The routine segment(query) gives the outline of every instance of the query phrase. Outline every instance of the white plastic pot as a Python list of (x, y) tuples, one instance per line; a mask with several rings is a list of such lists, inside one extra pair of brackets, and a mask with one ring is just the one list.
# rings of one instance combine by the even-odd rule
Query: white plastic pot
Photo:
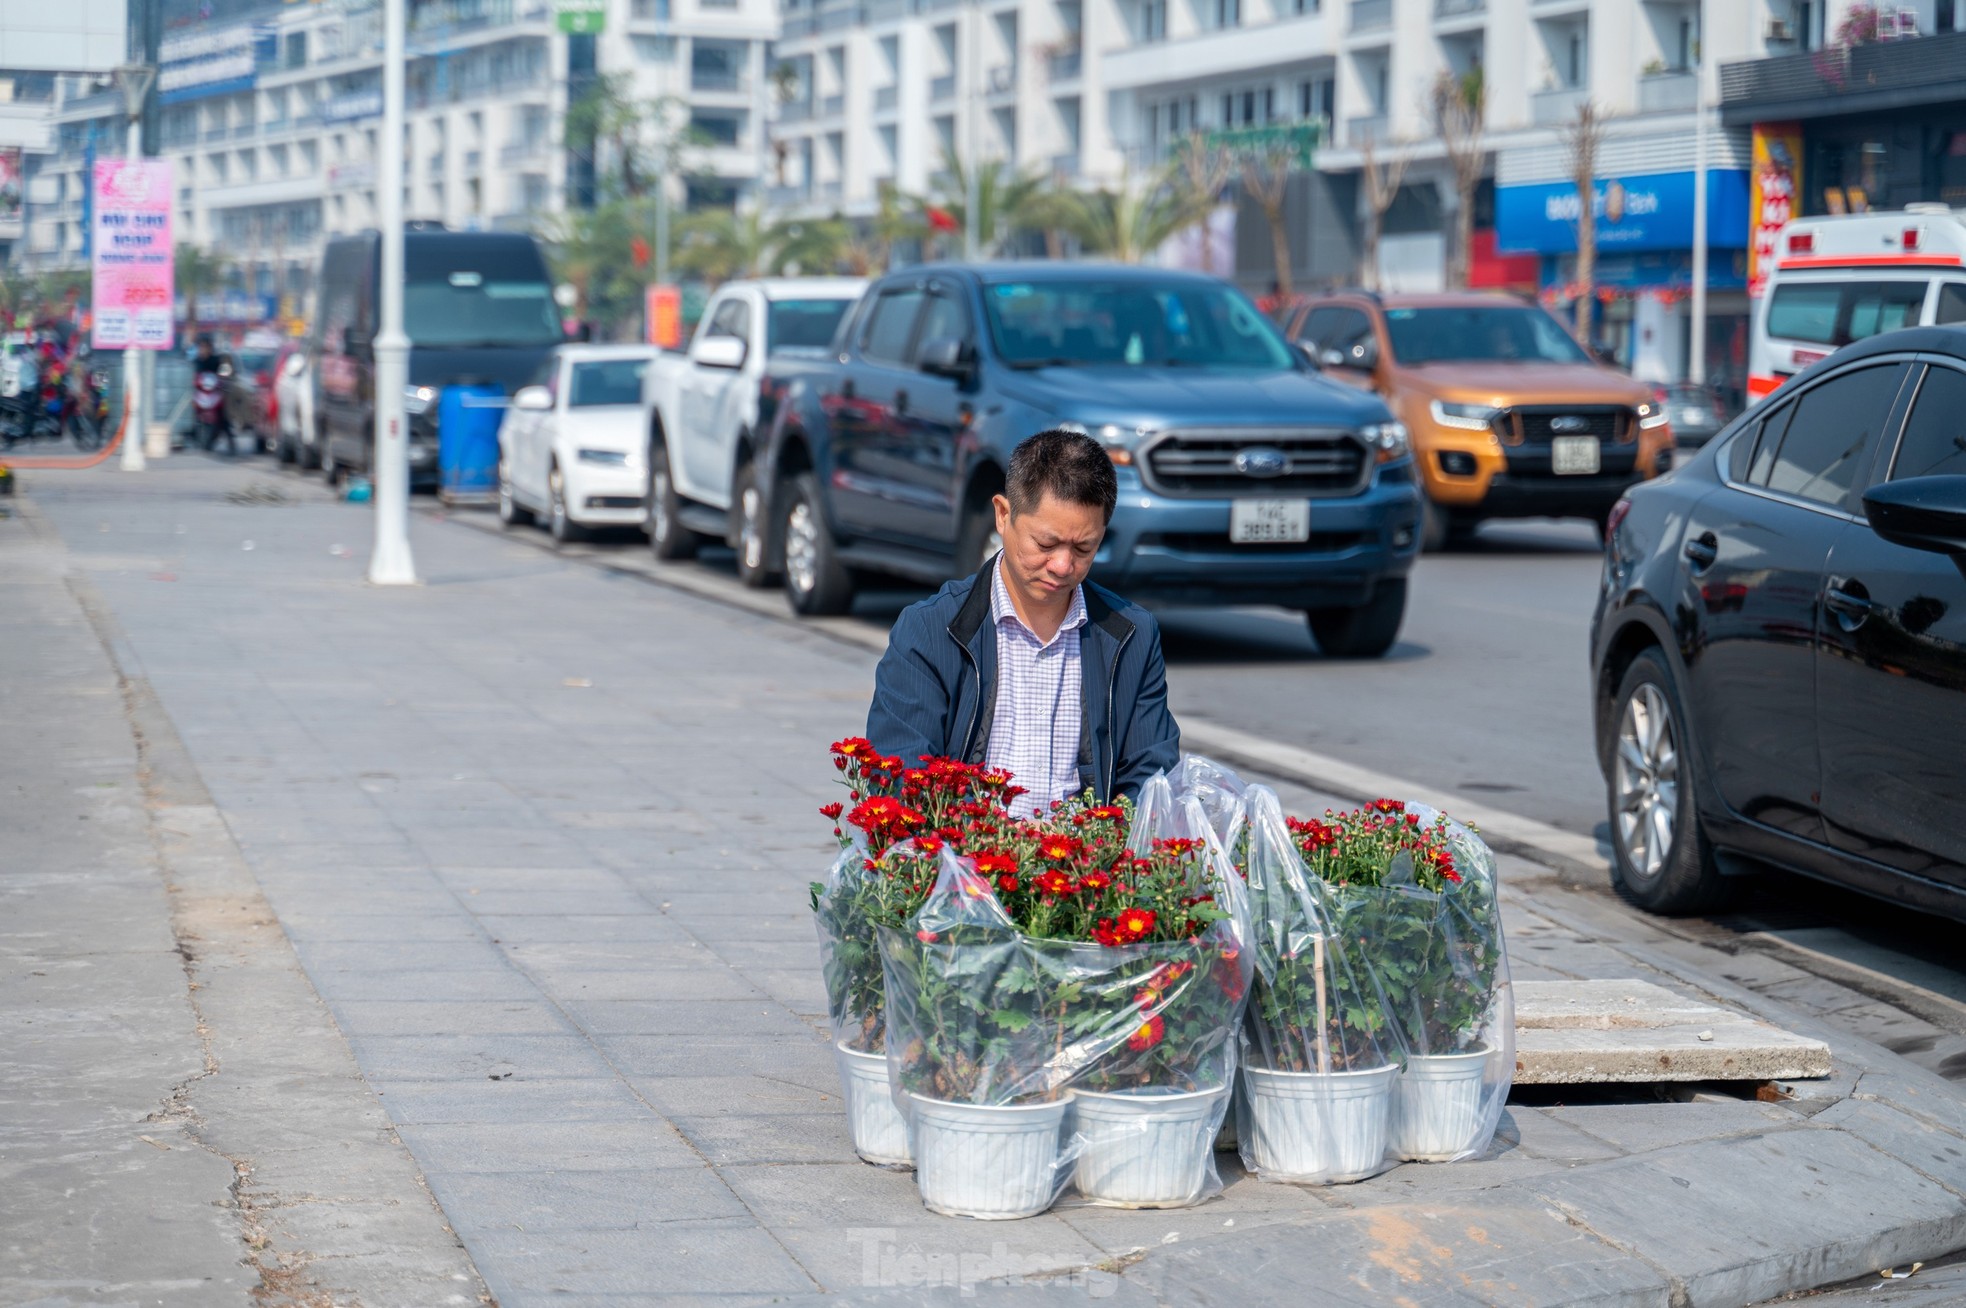
[(907, 1122), (895, 1104), (889, 1087), (886, 1055), (879, 1053), (868, 1053), (849, 1049), (843, 1042), (836, 1045), (851, 1138), (856, 1152), (867, 1162), (883, 1165), (904, 1165), (912, 1162)]
[(1115, 1092), (1076, 1092), (1073, 1111), (1075, 1132), (1084, 1140), (1073, 1179), (1081, 1195), (1094, 1203), (1131, 1208), (1177, 1207), (1203, 1199), (1210, 1176), (1217, 1119), (1228, 1096), (1228, 1087), (1196, 1092), (1146, 1088)]
[(956, 1103), (917, 1096), (912, 1099), (917, 1183), (924, 1205), (934, 1212), (989, 1220), (1022, 1218), (1039, 1214), (1051, 1206), (1059, 1191), (1062, 1128), (1071, 1105), (1070, 1097), (1051, 1102), (997, 1106)]
[(1466, 1053), (1447, 1055), (1411, 1055), (1395, 1084), (1393, 1101), (1392, 1148), (1397, 1157), (1412, 1161), (1449, 1161), (1477, 1147), (1483, 1123), (1482, 1096), (1485, 1069), (1490, 1050), (1485, 1046)]
[(1248, 1114), (1244, 1153), (1256, 1171), (1266, 1179), (1341, 1182), (1358, 1180), (1377, 1173), (1383, 1166), (1388, 1139), (1392, 1085), (1398, 1067), (1390, 1064), (1379, 1068), (1331, 1073), (1298, 1073), (1250, 1067), (1243, 1068)]

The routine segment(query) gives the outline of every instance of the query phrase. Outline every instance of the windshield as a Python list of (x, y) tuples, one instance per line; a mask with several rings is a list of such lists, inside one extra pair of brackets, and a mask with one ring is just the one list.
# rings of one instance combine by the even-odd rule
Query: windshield
[(238, 363), (241, 370), (248, 373), (268, 372), (272, 368), (274, 355), (266, 352), (249, 351), (240, 353)]
[(769, 305), (766, 348), (768, 353), (787, 347), (824, 348), (830, 345), (840, 320), (854, 302), (847, 299), (801, 299), (797, 300), (774, 300)]
[(1282, 337), (1242, 294), (1224, 285), (1183, 279), (1159, 284), (1129, 276), (1124, 278), (1001, 283), (986, 287), (985, 302), (990, 331), (1000, 355), (1010, 367), (1139, 366), (1189, 366), (1281, 372), (1295, 367), (1294, 356)]
[(1385, 313), (1393, 356), (1401, 363), (1413, 365), (1441, 362), (1519, 362), (1590, 363), (1590, 358), (1571, 336), (1543, 309), (1527, 305), (1471, 305), (1428, 308), (1394, 308)]
[(636, 358), (618, 359), (575, 363), (572, 367), (569, 408), (620, 406), (639, 406), (643, 395), (642, 384), (647, 365), (647, 360)]
[(531, 240), (471, 234), (446, 234), (405, 240), (404, 328), (415, 346), (444, 348), (501, 347), (534, 347), (558, 344), (564, 339), (544, 262)]

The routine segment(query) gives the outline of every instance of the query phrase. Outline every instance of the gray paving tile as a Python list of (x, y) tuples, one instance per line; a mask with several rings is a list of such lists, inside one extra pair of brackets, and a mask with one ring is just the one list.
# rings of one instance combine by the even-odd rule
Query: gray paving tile
[(648, 1120), (652, 1109), (626, 1082), (613, 1078), (541, 1078), (516, 1075), (505, 1079), (453, 1079), (425, 1082), (392, 1081), (379, 1093), (392, 1120), (400, 1124), (442, 1124), (603, 1121), (636, 1122)]
[(591, 1043), (578, 1035), (550, 1036), (487, 1034), (380, 1036), (353, 1034), (348, 1040), (366, 1076), (379, 1083), (457, 1079), (485, 1079), (495, 1075), (534, 1078), (606, 1078), (614, 1071)]
[(713, 1170), (701, 1165), (595, 1171), (446, 1172), (434, 1183), (441, 1201), (467, 1239), (479, 1231), (600, 1231), (645, 1229), (661, 1225), (719, 1220), (751, 1221), (750, 1212)]
[(675, 1129), (652, 1113), (640, 1121), (492, 1122), (400, 1125), (397, 1131), (429, 1176), (473, 1172), (583, 1172), (702, 1167), (703, 1159)]
[[(500, 1269), (493, 1290), (506, 1286), (519, 1293), (604, 1294), (686, 1289), (699, 1295), (800, 1293), (818, 1288), (775, 1238), (751, 1224), (728, 1220), (665, 1225), (636, 1231), (561, 1232), (483, 1232), (465, 1242), (476, 1258)], [(501, 1304), (511, 1297), (500, 1292)]]

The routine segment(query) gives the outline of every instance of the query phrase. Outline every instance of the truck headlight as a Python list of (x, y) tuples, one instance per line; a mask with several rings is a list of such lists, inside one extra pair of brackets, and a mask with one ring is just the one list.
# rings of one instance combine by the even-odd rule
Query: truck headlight
[(1409, 450), (1408, 430), (1404, 424), (1396, 420), (1383, 423), (1369, 425), (1361, 429), (1360, 436), (1375, 451), (1379, 462), (1390, 462), (1404, 456)]
[(1652, 430), (1666, 425), (1670, 418), (1664, 406), (1642, 401), (1636, 408), (1639, 427), (1644, 430)]
[(1456, 429), (1487, 432), (1492, 430), (1492, 421), (1499, 412), (1495, 406), (1442, 401), (1437, 399), (1430, 402), (1429, 408), (1432, 419), (1439, 425)]
[(405, 388), (404, 400), (406, 413), (412, 417), (424, 415), (436, 400), (437, 396), (435, 389), (425, 386), (410, 386)]
[(582, 462), (610, 466), (626, 466), (628, 459), (627, 452), (596, 449), (582, 448), (577, 451), (577, 459)]

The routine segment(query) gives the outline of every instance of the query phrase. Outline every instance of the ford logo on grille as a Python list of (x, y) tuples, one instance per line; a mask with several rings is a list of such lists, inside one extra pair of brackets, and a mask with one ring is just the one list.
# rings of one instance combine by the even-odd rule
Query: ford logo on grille
[(1581, 416), (1566, 415), (1552, 418), (1550, 422), (1550, 429), (1556, 433), (1574, 433), (1587, 431), (1591, 425), (1589, 419)]
[(1236, 470), (1242, 474), (1254, 478), (1275, 478), (1284, 474), (1288, 467), (1288, 458), (1283, 451), (1272, 447), (1256, 446), (1239, 451), (1235, 459)]

